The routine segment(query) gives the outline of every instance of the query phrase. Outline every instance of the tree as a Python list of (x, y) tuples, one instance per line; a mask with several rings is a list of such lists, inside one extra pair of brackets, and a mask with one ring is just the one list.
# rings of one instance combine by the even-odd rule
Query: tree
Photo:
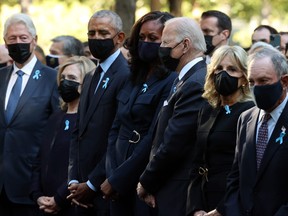
[(182, 16), (181, 8), (182, 2), (182, 0), (169, 0), (169, 7), (171, 14), (173, 14), (175, 16)]
[(161, 6), (162, 6), (159, 0), (150, 0), (150, 10), (153, 11), (157, 11), (161, 10)]
[(123, 29), (126, 35), (128, 35), (130, 34), (130, 30), (133, 25), (135, 21), (136, 2), (136, 0), (124, 0), (126, 1), (120, 0), (116, 0), (116, 4), (115, 11), (122, 19), (123, 23)]

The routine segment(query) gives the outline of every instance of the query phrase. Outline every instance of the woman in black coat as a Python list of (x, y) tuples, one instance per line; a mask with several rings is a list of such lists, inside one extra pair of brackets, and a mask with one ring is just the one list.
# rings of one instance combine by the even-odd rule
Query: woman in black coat
[(236, 130), (238, 118), (242, 112), (255, 105), (251, 100), (247, 76), (247, 67), (246, 63), (247, 55), (245, 51), (239, 46), (231, 46), (225, 45), (217, 49), (213, 55), (209, 66), (205, 84), (203, 97), (210, 103), (201, 109), (199, 113), (197, 135), (197, 140), (194, 158), (197, 174), (191, 183), (188, 192), (187, 215), (192, 216), (212, 215), (214, 216), (221, 215), (224, 207), (221, 201), (225, 193), (226, 181), (226, 177), (231, 168), (234, 157), (236, 142)]
[(66, 198), (70, 193), (68, 189), (67, 179), (68, 173), (69, 149), (72, 132), (76, 123), (78, 106), (80, 98), (81, 88), (85, 74), (95, 70), (96, 66), (91, 60), (83, 56), (73, 56), (64, 62), (59, 68), (57, 80), (59, 93), (62, 99), (61, 104), (61, 111), (57, 112), (51, 116), (47, 124), (44, 135), (42, 139), (42, 144), (40, 149), (39, 158), (41, 163), (37, 165), (33, 171), (33, 177), (30, 194), (32, 198), (39, 205), (39, 209), (46, 214), (50, 215), (69, 216), (74, 216), (75, 212), (73, 207), (70, 202)]

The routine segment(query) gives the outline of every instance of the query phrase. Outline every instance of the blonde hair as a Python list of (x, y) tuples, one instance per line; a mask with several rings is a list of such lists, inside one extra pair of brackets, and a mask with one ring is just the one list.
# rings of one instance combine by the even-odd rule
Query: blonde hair
[(247, 84), (242, 86), (242, 96), (239, 100), (239, 102), (241, 102), (251, 100), (250, 92), (248, 83), (247, 68), (247, 54), (245, 50), (239, 46), (234, 46), (224, 45), (220, 47), (213, 53), (212, 59), (211, 57), (211, 62), (208, 66), (205, 84), (204, 87), (204, 92), (202, 96), (203, 98), (207, 99), (210, 105), (215, 108), (219, 106), (220, 106), (221, 101), (220, 100), (220, 94), (216, 91), (214, 81), (214, 73), (218, 66), (222, 61), (225, 57), (229, 57), (231, 62), (237, 69), (243, 73), (243, 77), (246, 81)]
[[(64, 63), (59, 66), (59, 68), (57, 76), (57, 80), (58, 86), (59, 86), (61, 79), (61, 75), (65, 68), (70, 65), (76, 64), (81, 74), (81, 83), (82, 83), (84, 78), (87, 73), (92, 72), (95, 70), (96, 66), (94, 62), (88, 58), (84, 56), (74, 56), (69, 58), (64, 62)], [(62, 110), (67, 110), (67, 103), (65, 102), (61, 99), (60, 102), (60, 106)]]

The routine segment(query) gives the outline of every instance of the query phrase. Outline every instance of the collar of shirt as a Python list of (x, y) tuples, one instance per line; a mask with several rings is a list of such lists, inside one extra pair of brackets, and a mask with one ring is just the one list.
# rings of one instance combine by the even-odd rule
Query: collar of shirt
[(179, 74), (179, 80), (181, 80), (190, 69), (195, 65), (202, 60), (203, 60), (203, 57), (198, 57), (194, 59), (185, 65), (182, 69)]
[(35, 55), (33, 57), (24, 67), (20, 69), (16, 66), (15, 61), (13, 64), (13, 73), (11, 74), (16, 74), (17, 71), (20, 70), (24, 72), (25, 74), (30, 76), (37, 61), (37, 59)]
[[(287, 93), (285, 98), (281, 103), (281, 104), (276, 107), (270, 114), (271, 115), (271, 119), (269, 120), (272, 120), (272, 118), (275, 125), (278, 120), (280, 116), (284, 109), (288, 99), (288, 95)], [(265, 111), (264, 110), (260, 110), (259, 118), (258, 119), (258, 124), (261, 121), (262, 117), (265, 113)]]
[(104, 73), (106, 73), (106, 72), (109, 68), (119, 55), (120, 53), (120, 49), (119, 49), (116, 51), (111, 55), (104, 61), (100, 63), (100, 65)]

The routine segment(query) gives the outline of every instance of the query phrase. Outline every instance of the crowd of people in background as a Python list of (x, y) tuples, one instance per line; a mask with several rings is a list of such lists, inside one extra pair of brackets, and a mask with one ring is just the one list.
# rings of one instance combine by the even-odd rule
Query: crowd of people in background
[(175, 17), (168, 12), (152, 11), (139, 18), (132, 27), (129, 35), (124, 35), (121, 17), (111, 10), (99, 10), (92, 15), (87, 26), (87, 41), (83, 42), (73, 36), (63, 34), (51, 39), (51, 45), (47, 56), (37, 42), (37, 32), (32, 20), (28, 15), (22, 13), (14, 14), (5, 21), (3, 36), (5, 44), (0, 44), (0, 216), (41, 216), (48, 215), (71, 216), (275, 216), (288, 216), (288, 173), (285, 166), (288, 161), (288, 141), (286, 133), (288, 126), (288, 62), (288, 31), (278, 31), (270, 25), (258, 25), (251, 36), (251, 46), (246, 48), (230, 44), (233, 24), (229, 16), (219, 10), (204, 11), (199, 22), (187, 17)]

